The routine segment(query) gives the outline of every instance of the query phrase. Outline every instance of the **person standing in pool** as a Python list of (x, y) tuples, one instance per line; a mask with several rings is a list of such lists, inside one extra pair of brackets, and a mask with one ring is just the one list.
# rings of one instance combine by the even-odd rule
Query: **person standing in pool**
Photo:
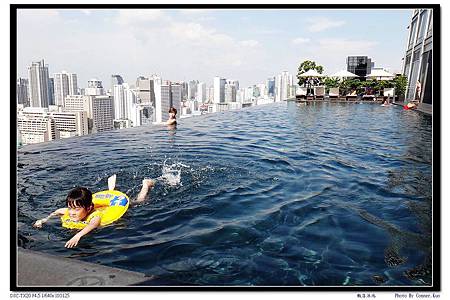
[(175, 127), (177, 123), (176, 118), (177, 111), (174, 107), (170, 107), (169, 112), (169, 118), (166, 122), (167, 125), (175, 125)]
[[(47, 222), (51, 217), (58, 216), (62, 217), (67, 214), (70, 219), (75, 222), (84, 222), (88, 224), (85, 227), (69, 240), (65, 245), (66, 248), (71, 248), (76, 247), (81, 238), (96, 228), (100, 226), (101, 222), (101, 214), (94, 209), (94, 205), (92, 201), (92, 192), (86, 188), (82, 187), (76, 187), (69, 192), (66, 198), (67, 207), (58, 209), (45, 218), (37, 220), (32, 226), (36, 228), (42, 228), (43, 224)], [(148, 193), (153, 187), (156, 181), (152, 179), (144, 179), (142, 182), (142, 188), (133, 203), (140, 203), (144, 201)], [(115, 174), (108, 178), (108, 190), (114, 190), (117, 176)]]

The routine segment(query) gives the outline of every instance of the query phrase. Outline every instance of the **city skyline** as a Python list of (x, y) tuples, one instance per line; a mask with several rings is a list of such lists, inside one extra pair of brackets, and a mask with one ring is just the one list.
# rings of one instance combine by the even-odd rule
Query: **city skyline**
[(350, 55), (366, 55), (372, 58), (376, 67), (383, 67), (393, 72), (401, 72), (404, 45), (406, 41), (408, 20), (411, 16), (411, 10), (249, 10), (158, 10), (152, 9), (130, 10), (30, 10), (18, 10), (18, 77), (26, 77), (27, 66), (43, 58), (50, 65), (49, 74), (59, 73), (66, 70), (77, 74), (80, 88), (86, 86), (87, 81), (93, 78), (101, 79), (107, 89), (111, 89), (109, 80), (112, 74), (119, 74), (132, 85), (138, 76), (157, 74), (164, 78), (176, 81), (198, 80), (211, 86), (215, 76), (239, 80), (242, 87), (257, 84), (285, 70), (294, 75), (300, 62), (304, 60), (313, 60), (325, 67), (325, 73), (330, 74), (346, 67), (346, 58)]

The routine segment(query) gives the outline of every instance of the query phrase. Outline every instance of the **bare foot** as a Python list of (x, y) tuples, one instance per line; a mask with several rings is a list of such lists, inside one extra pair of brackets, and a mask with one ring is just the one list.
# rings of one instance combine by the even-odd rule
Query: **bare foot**
[(142, 184), (144, 189), (145, 186), (148, 190), (149, 189), (153, 188), (156, 182), (154, 179), (143, 179)]
[(133, 202), (138, 203), (142, 202), (145, 200), (148, 193), (154, 186), (156, 182), (154, 179), (144, 179), (142, 182), (142, 186), (141, 190), (138, 195), (135, 201)]
[(113, 190), (115, 189), (116, 179), (117, 175), (115, 174), (111, 176), (108, 179), (108, 188), (109, 190)]

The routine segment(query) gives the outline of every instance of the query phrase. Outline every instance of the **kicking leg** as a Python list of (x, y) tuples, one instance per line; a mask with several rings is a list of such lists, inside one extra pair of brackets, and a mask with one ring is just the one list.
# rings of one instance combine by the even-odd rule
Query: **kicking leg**
[(116, 174), (113, 175), (108, 178), (108, 190), (114, 190), (115, 188), (116, 180), (116, 176), (117, 178)]
[(144, 201), (148, 193), (154, 186), (156, 181), (152, 179), (144, 179), (142, 182), (142, 186), (141, 190), (138, 195), (135, 201), (133, 202), (138, 203), (139, 203)]

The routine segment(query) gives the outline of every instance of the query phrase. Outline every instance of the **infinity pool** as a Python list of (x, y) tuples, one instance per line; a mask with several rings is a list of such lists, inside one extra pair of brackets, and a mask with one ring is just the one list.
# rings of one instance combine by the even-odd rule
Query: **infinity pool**
[[(396, 107), (382, 107), (376, 104), (315, 103), (310, 105), (283, 102), (181, 120), (176, 130), (158, 126), (133, 128), (27, 146), (18, 149), (18, 236), (19, 246), (47, 253), (145, 273), (188, 285), (240, 285), (321, 286), (364, 285), (413, 286), (431, 285), (432, 129), (431, 117)], [(143, 178), (159, 178), (148, 202), (131, 208), (118, 222), (85, 237), (75, 249), (64, 249), (64, 244), (74, 233), (60, 226), (60, 221), (55, 219), (39, 230), (32, 228), (32, 222), (63, 206), (67, 192), (76, 185), (85, 186), (96, 192), (107, 188), (107, 177), (118, 174), (117, 188), (133, 197), (138, 193)]]

